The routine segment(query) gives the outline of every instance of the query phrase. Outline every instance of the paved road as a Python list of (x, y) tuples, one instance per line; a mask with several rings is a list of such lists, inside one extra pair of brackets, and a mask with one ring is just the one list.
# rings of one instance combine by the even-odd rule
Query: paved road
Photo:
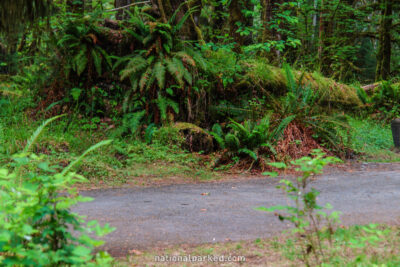
[[(271, 214), (253, 210), (259, 206), (269, 206), (288, 203), (281, 190), (275, 188), (278, 178), (264, 178), (233, 182), (196, 184), (190, 185), (179, 185), (139, 189), (111, 189), (81, 192), (81, 194), (95, 198), (93, 202), (80, 204), (73, 210), (83, 215), (87, 215), (90, 220), (95, 219), (102, 223), (109, 223), (118, 229), (103, 239), (107, 241), (105, 249), (116, 256), (125, 255), (128, 250), (188, 243), (193, 244), (234, 240), (246, 240), (275, 235), (281, 231), (285, 226)], [(330, 174), (318, 177), (313, 183), (313, 187), (322, 192), (318, 200), (322, 204), (331, 203), (336, 211), (343, 211), (342, 220), (345, 224), (357, 224), (373, 222), (390, 223), (400, 223), (400, 167), (397, 165), (392, 168), (381, 170), (360, 170), (352, 172), (334, 172)]]

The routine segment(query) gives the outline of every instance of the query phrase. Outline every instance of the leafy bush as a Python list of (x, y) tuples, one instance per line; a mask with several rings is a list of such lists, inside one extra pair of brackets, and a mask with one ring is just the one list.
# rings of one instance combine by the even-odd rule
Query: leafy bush
[(258, 122), (250, 120), (246, 120), (243, 125), (231, 119), (231, 123), (227, 126), (232, 130), (226, 134), (224, 134), (220, 125), (216, 123), (213, 127), (211, 134), (222, 149), (227, 149), (231, 157), (233, 156), (242, 155), (247, 156), (257, 161), (259, 157), (259, 149), (263, 147), (274, 153), (274, 149), (273, 147), (282, 135), (284, 130), (287, 126), (294, 118), (293, 116), (288, 117), (281, 121), (281, 122), (276, 128), (272, 129), (270, 121), (270, 116), (266, 116)]
[(64, 67), (66, 76), (68, 77), (72, 71), (77, 77), (81, 76), (86, 70), (88, 82), (97, 76), (101, 76), (104, 68), (108, 65), (111, 69), (111, 59), (105, 50), (100, 47), (97, 35), (99, 30), (96, 26), (96, 18), (92, 18), (88, 19), (84, 18), (80, 19), (73, 19), (69, 20), (62, 26), (59, 40), (57, 44), (58, 48), (62, 51), (63, 59), (67, 62)]
[[(329, 216), (322, 210), (325, 209), (317, 204), (317, 197), (319, 193), (315, 188), (309, 188), (312, 175), (321, 174), (325, 165), (332, 163), (341, 162), (337, 158), (329, 157), (323, 157), (326, 155), (320, 151), (314, 151), (314, 157), (304, 157), (291, 162), (292, 165), (297, 166), (296, 170), (303, 174), (293, 181), (288, 179), (281, 179), (281, 185), (277, 188), (281, 188), (293, 202), (294, 206), (286, 206), (260, 207), (256, 210), (274, 212), (280, 221), (289, 221), (295, 228), (291, 231), (302, 236), (296, 240), (299, 244), (297, 255), (303, 261), (306, 266), (312, 266), (311, 262), (315, 261), (316, 266), (327, 260), (322, 245), (323, 240), (330, 239), (333, 233), (335, 225), (338, 221), (339, 214), (333, 211)], [(286, 164), (282, 163), (270, 163), (273, 167), (282, 168), (287, 168)], [(321, 230), (321, 224), (326, 222), (326, 230)], [(276, 173), (264, 173), (268, 175), (276, 176)], [(324, 208), (330, 208), (329, 204)]]
[(400, 84), (391, 84), (390, 82), (384, 81), (376, 88), (370, 97), (363, 88), (358, 88), (357, 94), (360, 99), (364, 104), (364, 108), (369, 114), (373, 114), (375, 118), (380, 120), (389, 121), (395, 118), (400, 116)]
[[(381, 227), (375, 224), (363, 226), (339, 227), (339, 212), (326, 212), (333, 207), (328, 203), (323, 207), (319, 205), (317, 199), (320, 193), (314, 188), (310, 188), (310, 184), (314, 176), (322, 173), (324, 168), (327, 164), (341, 162), (337, 158), (327, 157), (321, 151), (315, 150), (312, 157), (306, 157), (290, 162), (301, 175), (294, 179), (282, 179), (278, 188), (282, 189), (292, 204), (285, 206), (259, 207), (255, 210), (273, 212), (281, 222), (288, 222), (292, 223), (291, 235), (286, 239), (286, 243), (281, 248), (288, 258), (297, 266), (301, 262), (306, 266), (365, 266), (387, 264), (387, 266), (398, 265), (398, 258), (394, 251), (393, 244), (388, 244), (389, 236), (397, 234), (388, 227)], [(270, 163), (271, 166), (278, 168), (288, 168), (285, 163)], [(382, 246), (389, 246), (391, 249), (383, 249), (389, 253), (383, 253)], [(273, 172), (264, 174), (276, 177), (277, 173)]]
[[(176, 24), (175, 21), (179, 8), (166, 24), (153, 20), (144, 25), (140, 12), (135, 12), (130, 20), (133, 26), (140, 30), (136, 31), (128, 30), (136, 39), (142, 43), (144, 49), (135, 51), (135, 54), (126, 56), (121, 58), (115, 63), (114, 68), (118, 68), (122, 63), (124, 66), (120, 73), (121, 80), (129, 79), (132, 87), (125, 100), (127, 111), (132, 110), (131, 99), (133, 94), (141, 96), (141, 100), (147, 111), (152, 110), (155, 124), (161, 121), (172, 120), (180, 111), (180, 104), (185, 102), (181, 95), (189, 99), (192, 97), (193, 74), (197, 68), (205, 68), (204, 60), (200, 52), (196, 51), (190, 44), (182, 41), (179, 33), (185, 21), (194, 10), (190, 10)], [(190, 109), (190, 105), (186, 108)]]
[(71, 186), (77, 182), (84, 182), (84, 178), (72, 172), (71, 169), (88, 153), (103, 145), (108, 145), (109, 141), (102, 142), (90, 148), (81, 156), (60, 172), (59, 166), (51, 166), (39, 156), (30, 152), (33, 145), (47, 124), (56, 118), (45, 121), (29, 139), (23, 152), (13, 156), (13, 164), (9, 167), (0, 167), (0, 198), (1, 202), (0, 211), (0, 265), (5, 266), (62, 266), (66, 265), (95, 266), (109, 266), (112, 259), (106, 253), (100, 252), (95, 256), (92, 255), (93, 248), (101, 245), (104, 243), (90, 238), (87, 234), (94, 231), (99, 237), (113, 230), (107, 225), (103, 228), (95, 221), (91, 221), (84, 227), (82, 218), (70, 210), (72, 206), (80, 202), (90, 201), (90, 199), (79, 196), (76, 190)]
[(346, 117), (341, 115), (326, 115), (324, 111), (318, 103), (320, 98), (319, 94), (314, 91), (310, 86), (304, 85), (301, 77), (297, 83), (289, 66), (285, 64), (285, 71), (288, 84), (288, 91), (282, 98), (274, 98), (272, 102), (272, 107), (275, 113), (279, 115), (282, 118), (293, 116), (293, 122), (299, 125), (301, 125), (312, 130), (313, 138), (314, 138), (327, 147), (336, 150), (336, 152), (341, 152), (344, 148), (343, 140), (338, 132), (339, 129), (349, 129), (349, 125), (347, 123)]

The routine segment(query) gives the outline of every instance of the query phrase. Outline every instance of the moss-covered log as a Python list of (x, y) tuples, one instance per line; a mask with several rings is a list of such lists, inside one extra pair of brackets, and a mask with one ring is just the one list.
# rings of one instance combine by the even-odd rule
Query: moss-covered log
[[(355, 87), (340, 83), (332, 79), (324, 77), (320, 74), (316, 72), (312, 73), (298, 71), (294, 71), (294, 75), (298, 80), (302, 77), (302, 83), (306, 86), (310, 86), (317, 92), (318, 92), (321, 98), (321, 104), (327, 104), (333, 107), (343, 107), (352, 108), (360, 106), (362, 104), (357, 95), (357, 90)], [(286, 92), (288, 87), (285, 72), (283, 69), (269, 65), (266, 61), (260, 60), (256, 60), (252, 61), (248, 61), (240, 63), (245, 67), (245, 79), (251, 82), (250, 84), (255, 85), (258, 90), (276, 94), (282, 94)]]

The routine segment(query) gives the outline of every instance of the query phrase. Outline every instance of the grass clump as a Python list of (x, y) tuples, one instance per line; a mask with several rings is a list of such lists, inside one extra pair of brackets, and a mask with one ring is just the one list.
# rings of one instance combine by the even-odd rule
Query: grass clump
[[(348, 117), (348, 121), (351, 130), (349, 131), (351, 140), (349, 144), (356, 153), (361, 154), (361, 158), (368, 161), (389, 162), (400, 161), (400, 155), (395, 153), (391, 129), (390, 125), (386, 123), (367, 118)], [(342, 132), (341, 134), (346, 137), (347, 133)]]

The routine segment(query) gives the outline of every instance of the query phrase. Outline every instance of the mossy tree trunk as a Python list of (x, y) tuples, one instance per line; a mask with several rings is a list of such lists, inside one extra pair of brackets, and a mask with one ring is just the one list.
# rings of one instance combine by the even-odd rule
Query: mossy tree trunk
[(261, 19), (263, 23), (263, 30), (262, 35), (261, 42), (264, 43), (268, 40), (271, 40), (273, 36), (272, 37), (273, 34), (269, 26), (269, 24), (273, 17), (273, 7), (276, 1), (272, 0), (261, 0), (262, 10), (261, 15)]
[(391, 69), (392, 42), (392, 36), (391, 32), (393, 24), (393, 0), (380, 0), (381, 14), (380, 24), (378, 36), (379, 36), (379, 43), (377, 55), (377, 61), (376, 76), (375, 78), (377, 81), (382, 80), (386, 80), (390, 77)]
[(239, 51), (241, 46), (245, 44), (246, 42), (246, 37), (248, 36), (242, 35), (240, 34), (239, 29), (239, 24), (243, 26), (251, 26), (252, 22), (252, 21), (245, 17), (243, 12), (242, 11), (246, 9), (247, 10), (251, 10), (252, 6), (253, 5), (249, 2), (251, 1), (232, 0), (230, 3), (228, 10), (229, 10), (229, 21), (228, 19), (229, 27), (229, 33), (231, 37), (233, 37), (234, 40), (236, 44), (236, 50)]

